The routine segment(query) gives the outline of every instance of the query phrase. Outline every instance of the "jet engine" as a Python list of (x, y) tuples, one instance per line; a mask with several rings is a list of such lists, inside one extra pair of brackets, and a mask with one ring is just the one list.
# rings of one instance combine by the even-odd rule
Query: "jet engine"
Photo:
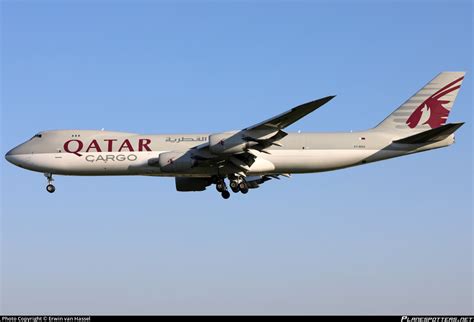
[(212, 153), (217, 154), (227, 154), (238, 153), (243, 151), (249, 147), (249, 142), (243, 139), (242, 135), (238, 132), (227, 132), (223, 133), (213, 134), (209, 136), (209, 149)]
[(197, 161), (192, 158), (191, 157), (190, 153), (182, 152), (176, 152), (173, 151), (169, 152), (165, 152), (160, 154), (158, 158), (158, 164), (162, 172), (173, 172), (178, 173), (193, 168), (196, 164)]

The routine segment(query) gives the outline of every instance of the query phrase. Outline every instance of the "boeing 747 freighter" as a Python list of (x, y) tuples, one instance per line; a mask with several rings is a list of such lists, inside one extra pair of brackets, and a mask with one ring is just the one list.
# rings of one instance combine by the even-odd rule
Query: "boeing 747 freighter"
[(284, 130), (292, 124), (332, 100), (335, 96), (328, 96), (299, 106), (267, 120), (240, 130), (218, 133), (152, 135), (94, 130), (59, 130), (39, 132), (30, 139), (9, 151), (5, 156), (8, 161), (20, 167), (45, 174), (48, 182), (46, 188), (49, 193), (54, 193), (53, 175), (102, 176), (121, 175), (174, 176), (177, 191), (202, 191), (214, 184), (223, 198), (228, 199), (230, 195), (228, 184), (233, 192), (246, 194), (251, 189), (257, 188), (265, 182), (292, 174), (321, 172), (340, 169), (449, 146), (454, 143), (454, 132), (464, 123), (446, 123), (464, 77), (464, 72), (442, 72), (375, 127), (365, 131), (341, 133), (289, 133)]

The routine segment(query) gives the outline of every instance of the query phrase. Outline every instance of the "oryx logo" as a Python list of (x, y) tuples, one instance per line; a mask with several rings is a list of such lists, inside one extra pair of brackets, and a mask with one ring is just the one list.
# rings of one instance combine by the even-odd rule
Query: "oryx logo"
[(432, 128), (436, 128), (446, 123), (450, 110), (446, 109), (443, 105), (449, 103), (450, 101), (441, 99), (449, 93), (454, 91), (460, 88), (460, 83), (464, 77), (460, 77), (442, 88), (429, 97), (419, 106), (415, 110), (406, 121), (406, 123), (410, 128), (414, 128), (418, 125), (428, 124)]

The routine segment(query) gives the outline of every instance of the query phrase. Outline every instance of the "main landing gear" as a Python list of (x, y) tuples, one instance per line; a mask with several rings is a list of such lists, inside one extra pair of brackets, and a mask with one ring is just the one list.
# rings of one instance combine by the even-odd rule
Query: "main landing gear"
[(44, 174), (47, 179), (48, 183), (47, 187), (46, 185), (46, 190), (50, 193), (54, 193), (55, 191), (55, 187), (52, 183), (54, 180), (51, 173), (46, 173)]
[(249, 189), (248, 184), (244, 178), (239, 176), (235, 176), (237, 177), (230, 178), (230, 185), (231, 189), (234, 193), (238, 193), (239, 191), (244, 194), (248, 193)]
[[(230, 184), (230, 189), (235, 193), (241, 192), (243, 194), (247, 194), (249, 190), (248, 184), (243, 177), (231, 177), (233, 178), (229, 178)], [(221, 193), (221, 194), (224, 199), (229, 199), (230, 197), (230, 192), (229, 192), (224, 178), (220, 178), (215, 182), (216, 186), (216, 190)]]
[(249, 190), (247, 182), (244, 180), (241, 182), (240, 182), (238, 186), (241, 193), (246, 194), (247, 194)]
[(231, 190), (235, 193), (238, 193), (239, 191), (239, 182), (236, 180), (232, 180), (230, 183)]
[(227, 190), (226, 190), (222, 192), (221, 195), (224, 199), (229, 199), (230, 197), (230, 192)]
[(226, 184), (223, 178), (219, 178), (216, 183), (216, 190), (221, 193), (221, 196), (225, 199), (229, 199), (230, 197), (230, 193), (227, 188)]

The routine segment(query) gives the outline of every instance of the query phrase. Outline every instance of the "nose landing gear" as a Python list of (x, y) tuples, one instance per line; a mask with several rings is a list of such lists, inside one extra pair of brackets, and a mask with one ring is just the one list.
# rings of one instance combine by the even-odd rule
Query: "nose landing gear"
[(47, 179), (48, 183), (47, 187), (46, 185), (46, 190), (50, 193), (54, 193), (55, 191), (55, 187), (52, 183), (54, 180), (52, 176), (52, 173), (46, 173), (44, 174)]

